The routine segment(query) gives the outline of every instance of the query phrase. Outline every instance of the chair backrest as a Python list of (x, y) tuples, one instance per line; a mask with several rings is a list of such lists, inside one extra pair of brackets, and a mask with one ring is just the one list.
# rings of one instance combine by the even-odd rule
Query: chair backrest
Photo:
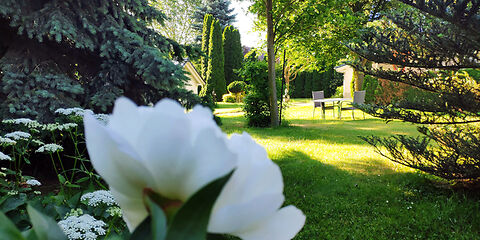
[[(324, 91), (312, 91), (312, 96), (313, 100), (322, 99), (324, 98)], [(318, 102), (314, 102), (314, 107), (320, 107), (321, 105), (322, 104)]]
[(358, 104), (362, 104), (365, 103), (365, 99), (366, 91), (355, 91), (354, 94), (353, 102)]
[(312, 94), (313, 100), (322, 99), (324, 98), (324, 91), (312, 91)]

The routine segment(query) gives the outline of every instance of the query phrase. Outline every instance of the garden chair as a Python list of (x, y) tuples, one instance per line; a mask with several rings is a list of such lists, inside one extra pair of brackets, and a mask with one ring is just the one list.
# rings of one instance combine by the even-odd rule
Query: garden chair
[[(365, 103), (365, 99), (366, 91), (355, 91), (354, 94), (353, 99), (353, 103), (356, 104), (363, 104)], [(354, 115), (354, 113), (355, 109), (359, 109), (352, 105), (353, 106), (349, 107), (341, 108), (341, 106), (338, 106), (342, 109), (340, 110), (352, 110), (352, 119), (355, 120)], [(339, 111), (339, 117), (341, 120), (341, 111)], [(365, 119), (365, 113), (362, 111), (364, 119)]]
[[(312, 91), (312, 96), (313, 100), (324, 99), (324, 91)], [(312, 116), (314, 119), (315, 108), (320, 107), (322, 111), (322, 114), (324, 114), (324, 109), (326, 109), (325, 103), (317, 102), (313, 102), (314, 104), (313, 112), (313, 116)], [(333, 115), (335, 118), (335, 111), (333, 111)], [(330, 106), (332, 107), (327, 107), (330, 108), (334, 108), (334, 106)]]

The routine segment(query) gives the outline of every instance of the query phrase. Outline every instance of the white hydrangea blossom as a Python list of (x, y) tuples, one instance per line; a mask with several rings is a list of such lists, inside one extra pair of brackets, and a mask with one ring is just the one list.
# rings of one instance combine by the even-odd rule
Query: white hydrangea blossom
[(72, 128), (74, 128), (78, 126), (78, 124), (74, 123), (67, 123), (60, 125), (58, 129), (61, 130), (68, 130)]
[(76, 107), (74, 108), (60, 108), (55, 111), (55, 113), (56, 113), (68, 116), (69, 115), (74, 115), (78, 116), (83, 117), (85, 113), (92, 114), (94, 112), (88, 109), (84, 109)]
[(18, 140), (25, 139), (23, 140), (30, 138), (31, 136), (30, 134), (22, 131), (14, 131), (16, 132), (12, 132), (5, 135), (6, 138), (9, 138), (14, 140)]
[(16, 143), (17, 142), (9, 138), (0, 137), (0, 144), (3, 144), (8, 146), (9, 145), (15, 145)]
[(45, 130), (50, 131), (54, 131), (58, 130), (62, 131), (65, 130), (69, 130), (78, 126), (78, 124), (74, 123), (68, 123), (62, 124), (56, 123), (52, 123), (50, 124), (44, 125), (42, 129)]
[(109, 206), (113, 205), (117, 205), (117, 204), (111, 192), (109, 191), (103, 190), (100, 190), (96, 191), (84, 194), (81, 198), (81, 201), (87, 201), (88, 206), (92, 206), (95, 207), (102, 203), (107, 205)]
[(12, 161), (11, 157), (7, 155), (2, 152), (0, 152), (0, 160), (3, 160)]
[(63, 149), (63, 147), (59, 145), (55, 144), (46, 144), (42, 146), (35, 151), (35, 152), (39, 153), (46, 152), (54, 153), (52, 152), (62, 151)]
[(33, 120), (26, 118), (19, 118), (17, 119), (8, 119), (1, 121), (4, 123), (15, 124), (20, 125), (24, 125), (30, 128), (34, 128), (39, 127), (43, 124), (41, 124), (35, 120)]
[(27, 180), (26, 183), (27, 184), (31, 186), (40, 186), (42, 185), (38, 180), (34, 179), (29, 179), (31, 180)]
[(106, 223), (100, 220), (97, 220), (93, 217), (87, 214), (85, 214), (79, 217), (75, 216), (71, 216), (64, 220), (58, 222), (59, 227), (61, 228), (68, 238), (70, 240), (84, 239), (85, 240), (95, 240), (98, 236), (107, 234), (105, 228), (107, 225)]

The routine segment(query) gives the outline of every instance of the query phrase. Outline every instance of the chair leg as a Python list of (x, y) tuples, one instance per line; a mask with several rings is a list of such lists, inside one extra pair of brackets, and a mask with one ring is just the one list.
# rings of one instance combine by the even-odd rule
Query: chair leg
[(354, 109), (352, 109), (352, 119), (355, 120), (354, 115)]
[(325, 118), (325, 104), (323, 101), (321, 104), (322, 115), (322, 119), (325, 120), (326, 116)]
[(340, 121), (341, 119), (341, 114), (342, 106), (342, 102), (339, 102), (337, 106), (338, 110), (337, 109), (338, 113), (338, 117)]
[(336, 114), (335, 113), (335, 104), (332, 105), (333, 118), (335, 119)]

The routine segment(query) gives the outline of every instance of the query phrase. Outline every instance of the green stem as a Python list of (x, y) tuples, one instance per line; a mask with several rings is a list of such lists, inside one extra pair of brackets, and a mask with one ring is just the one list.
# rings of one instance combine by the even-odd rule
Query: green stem
[[(65, 170), (64, 165), (63, 167), (63, 162), (62, 162), (58, 149), (56, 152), (58, 159), (59, 162), (62, 170), (62, 174), (61, 172), (62, 176), (66, 173)], [(52, 157), (53, 159), (53, 156)]]
[[(56, 163), (55, 165), (54, 159), (52, 153), (49, 153), (53, 166), (55, 172), (57, 176), (57, 180), (59, 175), (57, 168), (56, 167)], [(61, 182), (60, 185), (62, 193), (64, 192), (63, 184)]]
[[(72, 174), (70, 180), (70, 182), (74, 183), (73, 182), (73, 181), (76, 169), (78, 158), (80, 156), (78, 148), (78, 143), (77, 138), (75, 133), (75, 138), (74, 135), (73, 137), (72, 131), (68, 130), (73, 143), (74, 144), (75, 152), (74, 162)], [(77, 131), (77, 128), (75, 128), (75, 132)]]

